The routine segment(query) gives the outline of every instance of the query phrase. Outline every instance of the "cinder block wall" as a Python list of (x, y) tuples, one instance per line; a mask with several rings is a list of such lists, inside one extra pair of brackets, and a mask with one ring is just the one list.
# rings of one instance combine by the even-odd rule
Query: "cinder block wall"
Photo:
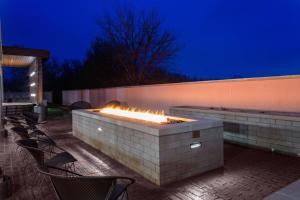
[[(149, 180), (157, 184), (160, 184), (160, 179), (157, 172), (159, 169), (159, 155), (156, 153), (159, 147), (158, 137), (136, 130), (97, 120), (98, 119), (89, 118), (73, 112), (72, 117), (73, 135), (83, 141), (97, 149), (101, 150), (102, 152), (137, 172)], [(102, 131), (97, 131), (98, 127), (102, 127)]]
[(292, 113), (259, 112), (243, 110), (238, 111), (236, 110), (231, 110), (213, 109), (194, 107), (172, 107), (169, 113), (176, 115), (194, 117), (199, 118), (203, 117), (210, 118), (215, 118), (223, 120), (224, 128), (224, 139), (230, 142), (262, 148), (283, 153), (286, 153), (300, 156), (300, 114)]
[[(152, 135), (146, 132), (139, 131), (134, 128), (134, 125), (130, 128), (99, 120), (92, 117), (88, 117), (84, 114), (77, 111), (73, 111), (72, 116), (73, 135), (83, 141), (102, 151), (102, 152), (140, 174), (152, 182), (158, 185), (162, 185), (179, 180), (223, 166), (223, 135), (222, 133), (223, 127), (219, 126), (200, 130), (199, 136), (195, 137), (192, 131), (187, 131), (180, 133), (168, 135)], [(201, 142), (201, 148), (191, 149), (190, 144), (196, 142)], [(101, 126), (101, 131), (96, 130)]]

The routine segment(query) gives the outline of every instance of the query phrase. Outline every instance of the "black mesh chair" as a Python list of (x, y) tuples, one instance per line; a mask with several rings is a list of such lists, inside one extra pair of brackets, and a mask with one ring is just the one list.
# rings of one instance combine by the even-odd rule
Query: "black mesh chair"
[(7, 117), (5, 117), (5, 119), (8, 123), (13, 125), (16, 124), (20, 124), (20, 122), (18, 120), (9, 118)]
[(30, 121), (34, 122), (38, 122), (38, 114), (37, 113), (29, 112), (23, 112), (23, 118), (24, 118)]
[(19, 125), (16, 125), (12, 127), (11, 130), (15, 133), (21, 138), (23, 139), (27, 139), (31, 137), (30, 136), (27, 130), (27, 128), (26, 130), (23, 126)]
[(34, 159), (38, 165), (42, 167), (44, 164), (44, 152), (37, 146), (39, 146), (37, 141), (32, 139), (20, 139), (22, 140), (17, 140), (16, 143), (18, 146), (23, 148), (27, 150), (31, 155)]
[(46, 134), (43, 131), (37, 130), (32, 131), (26, 128), (21, 125), (16, 125), (10, 129), (23, 139), (37, 138), (38, 139), (42, 142), (43, 140), (44, 145), (49, 146), (57, 146), (54, 140), (53, 140)]
[(24, 120), (28, 122), (28, 123), (39, 124), (43, 124), (47, 122), (48, 121), (45, 121), (39, 122), (39, 114), (31, 112), (25, 112), (21, 115), (23, 115)]
[(21, 147), (26, 149), (33, 157), (37, 163), (40, 167), (44, 166), (61, 167), (67, 168), (70, 167), (74, 169), (75, 168), (74, 164), (77, 160), (69, 153), (65, 151), (59, 152), (48, 151), (43, 148), (40, 148), (40, 143), (44, 144), (44, 141), (33, 139), (23, 139), (16, 141), (16, 144)]
[(78, 174), (62, 169), (51, 167), (45, 168), (39, 168), (40, 173), (44, 174), (50, 177), (55, 190), (59, 199), (62, 200), (112, 200), (123, 199), (124, 197), (128, 198), (127, 188), (136, 181), (131, 178), (126, 177), (108, 176), (82, 176)]

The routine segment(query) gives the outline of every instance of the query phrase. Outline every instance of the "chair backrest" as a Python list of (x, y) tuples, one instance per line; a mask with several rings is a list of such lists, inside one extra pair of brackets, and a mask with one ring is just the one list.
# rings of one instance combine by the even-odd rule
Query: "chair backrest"
[(29, 112), (24, 112), (23, 115), (25, 118), (25, 120), (29, 120), (33, 122), (36, 122), (37, 124), (38, 120), (38, 114), (37, 113)]
[(30, 137), (28, 133), (27, 129), (21, 126), (15, 126), (10, 129), (12, 130), (17, 134), (23, 139), (29, 139)]
[(113, 190), (116, 183), (116, 177), (98, 177), (88, 176), (90, 177), (84, 176), (66, 176), (49, 173), (49, 170), (46, 171), (39, 169), (41, 173), (48, 175), (51, 179), (53, 185), (58, 196), (60, 200), (83, 200), (81, 199), (88, 200), (108, 200), (110, 195)]
[(32, 139), (20, 139), (22, 140), (17, 140), (16, 143), (19, 146), (26, 149), (32, 156), (35, 160), (40, 168), (43, 168), (44, 166), (44, 152), (40, 149), (38, 148), (38, 144), (36, 140)]
[(102, 200), (107, 200), (110, 195), (115, 184), (115, 179), (110, 178), (90, 177), (67, 177), (51, 176), (51, 180), (60, 199), (63, 200), (99, 200), (104, 199)]

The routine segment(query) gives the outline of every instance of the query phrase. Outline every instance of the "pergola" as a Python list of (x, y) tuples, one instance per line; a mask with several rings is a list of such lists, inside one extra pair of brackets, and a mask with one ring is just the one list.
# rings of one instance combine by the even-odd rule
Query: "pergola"
[(1, 65), (7, 67), (29, 67), (29, 78), (31, 86), (30, 88), (31, 100), (32, 103), (38, 104), (42, 103), (43, 94), (42, 85), (42, 61), (43, 59), (47, 59), (49, 56), (49, 52), (45, 50), (33, 49), (26, 48), (10, 47), (3, 46), (2, 48), (3, 52), (2, 61)]
[[(26, 67), (29, 68), (29, 72), (28, 77), (29, 75), (30, 92), (29, 90), (30, 96), (30, 103), (38, 105), (42, 105), (43, 99), (43, 89), (42, 66), (42, 61), (49, 57), (49, 51), (37, 49), (24, 48), (14, 47), (3, 46), (1, 52), (1, 40), (0, 42), (0, 111), (2, 111), (3, 101), (4, 97), (3, 92), (3, 73), (2, 66), (9, 67), (18, 67), (22, 68)], [(1, 117), (2, 117), (2, 112), (0, 112)]]

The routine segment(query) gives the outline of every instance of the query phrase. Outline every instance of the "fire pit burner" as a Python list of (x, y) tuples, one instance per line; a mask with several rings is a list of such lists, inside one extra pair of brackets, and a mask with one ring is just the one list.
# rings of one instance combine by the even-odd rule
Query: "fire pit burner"
[(194, 121), (195, 120), (184, 118), (182, 118), (170, 116), (165, 115), (163, 111), (159, 112), (160, 111), (142, 110), (144, 109), (133, 108), (125, 106), (121, 106), (109, 105), (105, 107), (98, 110), (100, 113), (105, 114), (128, 118), (133, 119), (141, 120), (149, 122), (157, 123), (162, 124), (172, 124), (186, 122)]

